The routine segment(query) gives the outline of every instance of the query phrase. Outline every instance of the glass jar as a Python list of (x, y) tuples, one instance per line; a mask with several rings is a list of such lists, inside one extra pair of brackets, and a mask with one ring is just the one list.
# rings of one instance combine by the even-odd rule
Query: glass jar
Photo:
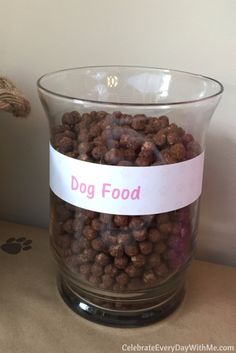
[(139, 67), (109, 66), (103, 67), (87, 67), (64, 70), (44, 75), (38, 82), (39, 95), (49, 121), (50, 131), (50, 179), (51, 201), (50, 235), (51, 247), (59, 268), (60, 276), (58, 282), (59, 290), (64, 301), (76, 312), (88, 319), (103, 324), (125, 327), (145, 325), (161, 319), (173, 311), (182, 301), (184, 294), (184, 278), (195, 249), (198, 221), (199, 199), (201, 192), (205, 142), (205, 138), (209, 122), (223, 92), (222, 84), (211, 78), (173, 70)]

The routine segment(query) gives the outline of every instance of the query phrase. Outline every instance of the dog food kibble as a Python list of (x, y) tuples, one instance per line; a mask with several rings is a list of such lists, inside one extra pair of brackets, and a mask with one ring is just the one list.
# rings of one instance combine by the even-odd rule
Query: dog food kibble
[[(192, 208), (194, 204), (181, 209), (160, 214), (137, 216), (115, 215), (105, 214), (82, 209), (69, 204), (52, 193), (53, 209), (52, 236), (52, 243), (67, 268), (80, 279), (102, 290), (117, 291), (126, 291), (154, 287), (176, 272), (187, 260), (191, 252), (192, 234)], [(75, 111), (63, 114), (60, 125), (54, 127), (51, 139), (51, 145), (59, 152), (69, 157), (89, 162), (113, 166), (138, 167), (156, 166), (181, 162), (195, 157), (201, 153), (201, 148), (190, 133), (186, 133), (181, 127), (169, 122), (168, 116), (150, 117), (141, 114), (132, 116), (118, 112), (110, 113), (94, 111), (82, 114)], [(109, 194), (114, 191), (109, 189)]]
[(114, 261), (114, 265), (119, 269), (125, 269), (129, 261), (129, 258), (125, 255), (121, 257), (115, 257)]
[(138, 254), (139, 252), (139, 248), (137, 244), (135, 243), (131, 243), (133, 244), (127, 244), (124, 248), (125, 253), (129, 256), (130, 256), (130, 257)]
[(115, 245), (111, 245), (109, 248), (109, 252), (111, 256), (116, 257), (121, 257), (124, 253), (123, 246), (121, 244), (117, 244)]
[(119, 271), (120, 270), (116, 269), (118, 268), (113, 265), (115, 264), (110, 264), (106, 266), (105, 265), (104, 272), (104, 273), (108, 274), (112, 277), (116, 277), (114, 276), (118, 275)]

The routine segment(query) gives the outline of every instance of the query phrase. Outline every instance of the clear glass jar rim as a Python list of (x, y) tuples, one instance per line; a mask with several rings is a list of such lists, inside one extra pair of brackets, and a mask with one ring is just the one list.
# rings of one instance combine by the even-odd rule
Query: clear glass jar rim
[[(145, 106), (143, 107), (152, 106), (173, 106), (185, 104), (196, 103), (204, 101), (209, 100), (222, 94), (224, 90), (223, 84), (217, 80), (207, 76), (193, 73), (185, 71), (165, 68), (151, 67), (143, 66), (121, 65), (102, 65), (100, 66), (86, 66), (70, 68), (59, 70), (53, 71), (45, 74), (40, 77), (37, 81), (37, 85), (39, 89), (51, 95), (65, 99), (79, 101), (87, 103), (91, 103), (103, 106), (105, 105), (124, 106)], [(207, 81), (211, 81), (215, 83), (219, 86), (219, 90), (215, 93), (198, 99), (178, 101), (179, 102), (145, 103), (127, 103), (108, 101), (103, 101), (87, 99), (61, 94), (54, 91), (48, 89), (44, 86), (42, 81), (47, 78), (51, 76), (69, 71), (83, 70), (92, 69), (110, 69), (108, 68), (131, 69), (142, 69), (174, 73), (190, 76), (203, 79)]]

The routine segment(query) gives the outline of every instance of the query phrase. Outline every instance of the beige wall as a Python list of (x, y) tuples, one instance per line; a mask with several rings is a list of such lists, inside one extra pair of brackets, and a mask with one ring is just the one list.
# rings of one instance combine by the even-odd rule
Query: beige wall
[(45, 72), (62, 68), (86, 65), (117, 64), (142, 65), (174, 68), (208, 75), (216, 78), (224, 83), (225, 93), (211, 123), (208, 136), (204, 185), (200, 223), (200, 238), (198, 255), (203, 258), (224, 263), (236, 264), (236, 72), (236, 0), (121, 0), (117, 1), (107, 0), (40, 0), (0, 0), (1, 15), (0, 28), (0, 65), (2, 74), (9, 75), (29, 97), (32, 103), (32, 113), (28, 120), (17, 120), (6, 114), (0, 112), (0, 162), (1, 168), (0, 179), (0, 218), (28, 224), (47, 226), (48, 218), (48, 135), (47, 122), (37, 96), (36, 79)]

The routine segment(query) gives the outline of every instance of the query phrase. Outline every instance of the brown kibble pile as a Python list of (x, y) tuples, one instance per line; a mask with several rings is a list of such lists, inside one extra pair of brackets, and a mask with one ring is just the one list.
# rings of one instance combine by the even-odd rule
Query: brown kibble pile
[[(71, 205), (60, 199), (52, 193), (53, 211), (52, 236), (52, 242), (55, 249), (64, 263), (74, 275), (96, 287), (106, 290), (123, 291), (134, 290), (156, 286), (178, 270), (189, 258), (191, 250), (192, 235), (191, 222), (191, 206), (171, 212), (153, 215), (139, 216), (128, 216), (104, 214), (82, 209)], [(51, 140), (53, 147), (61, 153), (73, 158), (94, 163), (124, 166), (151, 166), (176, 163), (196, 157), (201, 151), (200, 145), (195, 141), (192, 135), (188, 134), (174, 123), (170, 123), (168, 117), (148, 117), (144, 115), (137, 115), (133, 116), (116, 112), (109, 114), (105, 112), (93, 112), (81, 114), (75, 111), (63, 115), (61, 124), (53, 129)]]
[(193, 158), (199, 154), (201, 150), (199, 145), (190, 134), (186, 134), (184, 130), (173, 123), (170, 123), (166, 116), (157, 117), (147, 117), (144, 115), (136, 115), (134, 116), (122, 114), (118, 112), (111, 114), (104, 112), (94, 112), (81, 114), (75, 111), (70, 113), (65, 113), (62, 118), (62, 125), (55, 127), (53, 132), (52, 141), (52, 145), (60, 152), (71, 157), (95, 163), (99, 163), (113, 165), (136, 166), (145, 166), (175, 163)]

